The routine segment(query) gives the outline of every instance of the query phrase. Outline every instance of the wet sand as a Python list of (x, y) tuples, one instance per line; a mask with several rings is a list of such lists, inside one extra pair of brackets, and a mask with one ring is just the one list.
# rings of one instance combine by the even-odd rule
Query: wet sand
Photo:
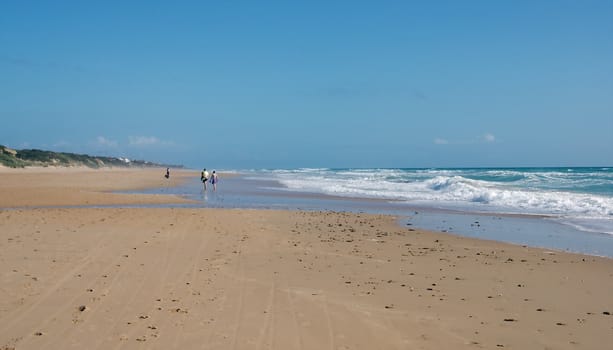
[[(23, 208), (50, 205), (67, 206), (175, 202), (185, 199), (159, 195), (118, 195), (108, 190), (159, 186), (163, 171), (5, 170), (1, 170), (0, 206), (20, 209), (0, 210), (0, 349), (169, 349), (481, 349), (602, 349), (613, 342), (613, 260), (499, 243), (419, 230), (411, 226), (399, 227), (396, 217), (347, 213), (198, 208)], [(170, 179), (175, 181), (199, 174), (187, 172)]]

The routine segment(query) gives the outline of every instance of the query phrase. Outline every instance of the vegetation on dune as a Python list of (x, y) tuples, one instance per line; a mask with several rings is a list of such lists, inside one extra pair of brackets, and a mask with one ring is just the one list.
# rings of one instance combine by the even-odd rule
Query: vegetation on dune
[[(7, 167), (14, 168), (22, 168), (28, 166), (58, 166), (63, 167), (80, 166), (84, 166), (92, 168), (109, 167), (166, 167), (171, 165), (160, 164), (139, 160), (130, 160), (123, 158), (96, 156), (61, 152), (57, 152), (34, 149), (15, 150), (2, 145), (0, 145), (0, 164)], [(171, 167), (177, 168), (183, 166), (172, 165)]]
[(10, 149), (0, 144), (0, 164), (1, 164), (7, 167), (15, 168), (19, 168), (23, 167), (27, 165), (24, 161), (16, 157), (16, 151)]

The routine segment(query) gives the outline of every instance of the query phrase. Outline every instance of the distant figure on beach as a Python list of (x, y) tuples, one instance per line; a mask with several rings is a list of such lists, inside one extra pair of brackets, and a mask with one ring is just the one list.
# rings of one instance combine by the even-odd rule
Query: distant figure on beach
[(166, 169), (166, 174), (163, 176), (167, 179), (169, 179), (170, 175), (169, 168)]
[(218, 182), (218, 177), (215, 170), (212, 173), (210, 180), (210, 181), (213, 186), (213, 191), (216, 191), (216, 187)]
[(208, 172), (205, 167), (201, 173), (201, 180), (203, 183), (204, 189), (206, 192), (207, 188), (207, 182), (209, 178), (209, 172)]

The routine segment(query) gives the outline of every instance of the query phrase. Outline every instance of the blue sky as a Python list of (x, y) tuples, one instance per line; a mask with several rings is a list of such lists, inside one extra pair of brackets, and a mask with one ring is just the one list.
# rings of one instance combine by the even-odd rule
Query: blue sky
[(234, 1), (0, 1), (0, 143), (15, 148), (37, 148), (102, 155), (120, 156), (199, 167), (230, 169), (312, 167), (428, 167), (613, 165), (613, 1)]

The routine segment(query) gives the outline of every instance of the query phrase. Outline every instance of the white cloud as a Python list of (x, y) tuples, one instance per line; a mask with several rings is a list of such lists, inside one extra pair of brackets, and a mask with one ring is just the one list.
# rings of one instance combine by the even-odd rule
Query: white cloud
[(445, 145), (449, 143), (449, 141), (445, 139), (439, 138), (435, 138), (434, 141), (435, 144), (440, 145)]
[(105, 147), (114, 148), (118, 146), (118, 142), (114, 140), (108, 139), (102, 136), (98, 136), (96, 139), (95, 144), (99, 146)]
[(486, 142), (491, 143), (496, 141), (496, 139), (494, 135), (490, 133), (485, 133), (487, 134), (483, 135), (483, 140)]
[(170, 141), (165, 141), (161, 140), (156, 137), (152, 136), (130, 136), (129, 139), (129, 145), (134, 146), (140, 147), (157, 146), (164, 146), (171, 145), (174, 143)]

